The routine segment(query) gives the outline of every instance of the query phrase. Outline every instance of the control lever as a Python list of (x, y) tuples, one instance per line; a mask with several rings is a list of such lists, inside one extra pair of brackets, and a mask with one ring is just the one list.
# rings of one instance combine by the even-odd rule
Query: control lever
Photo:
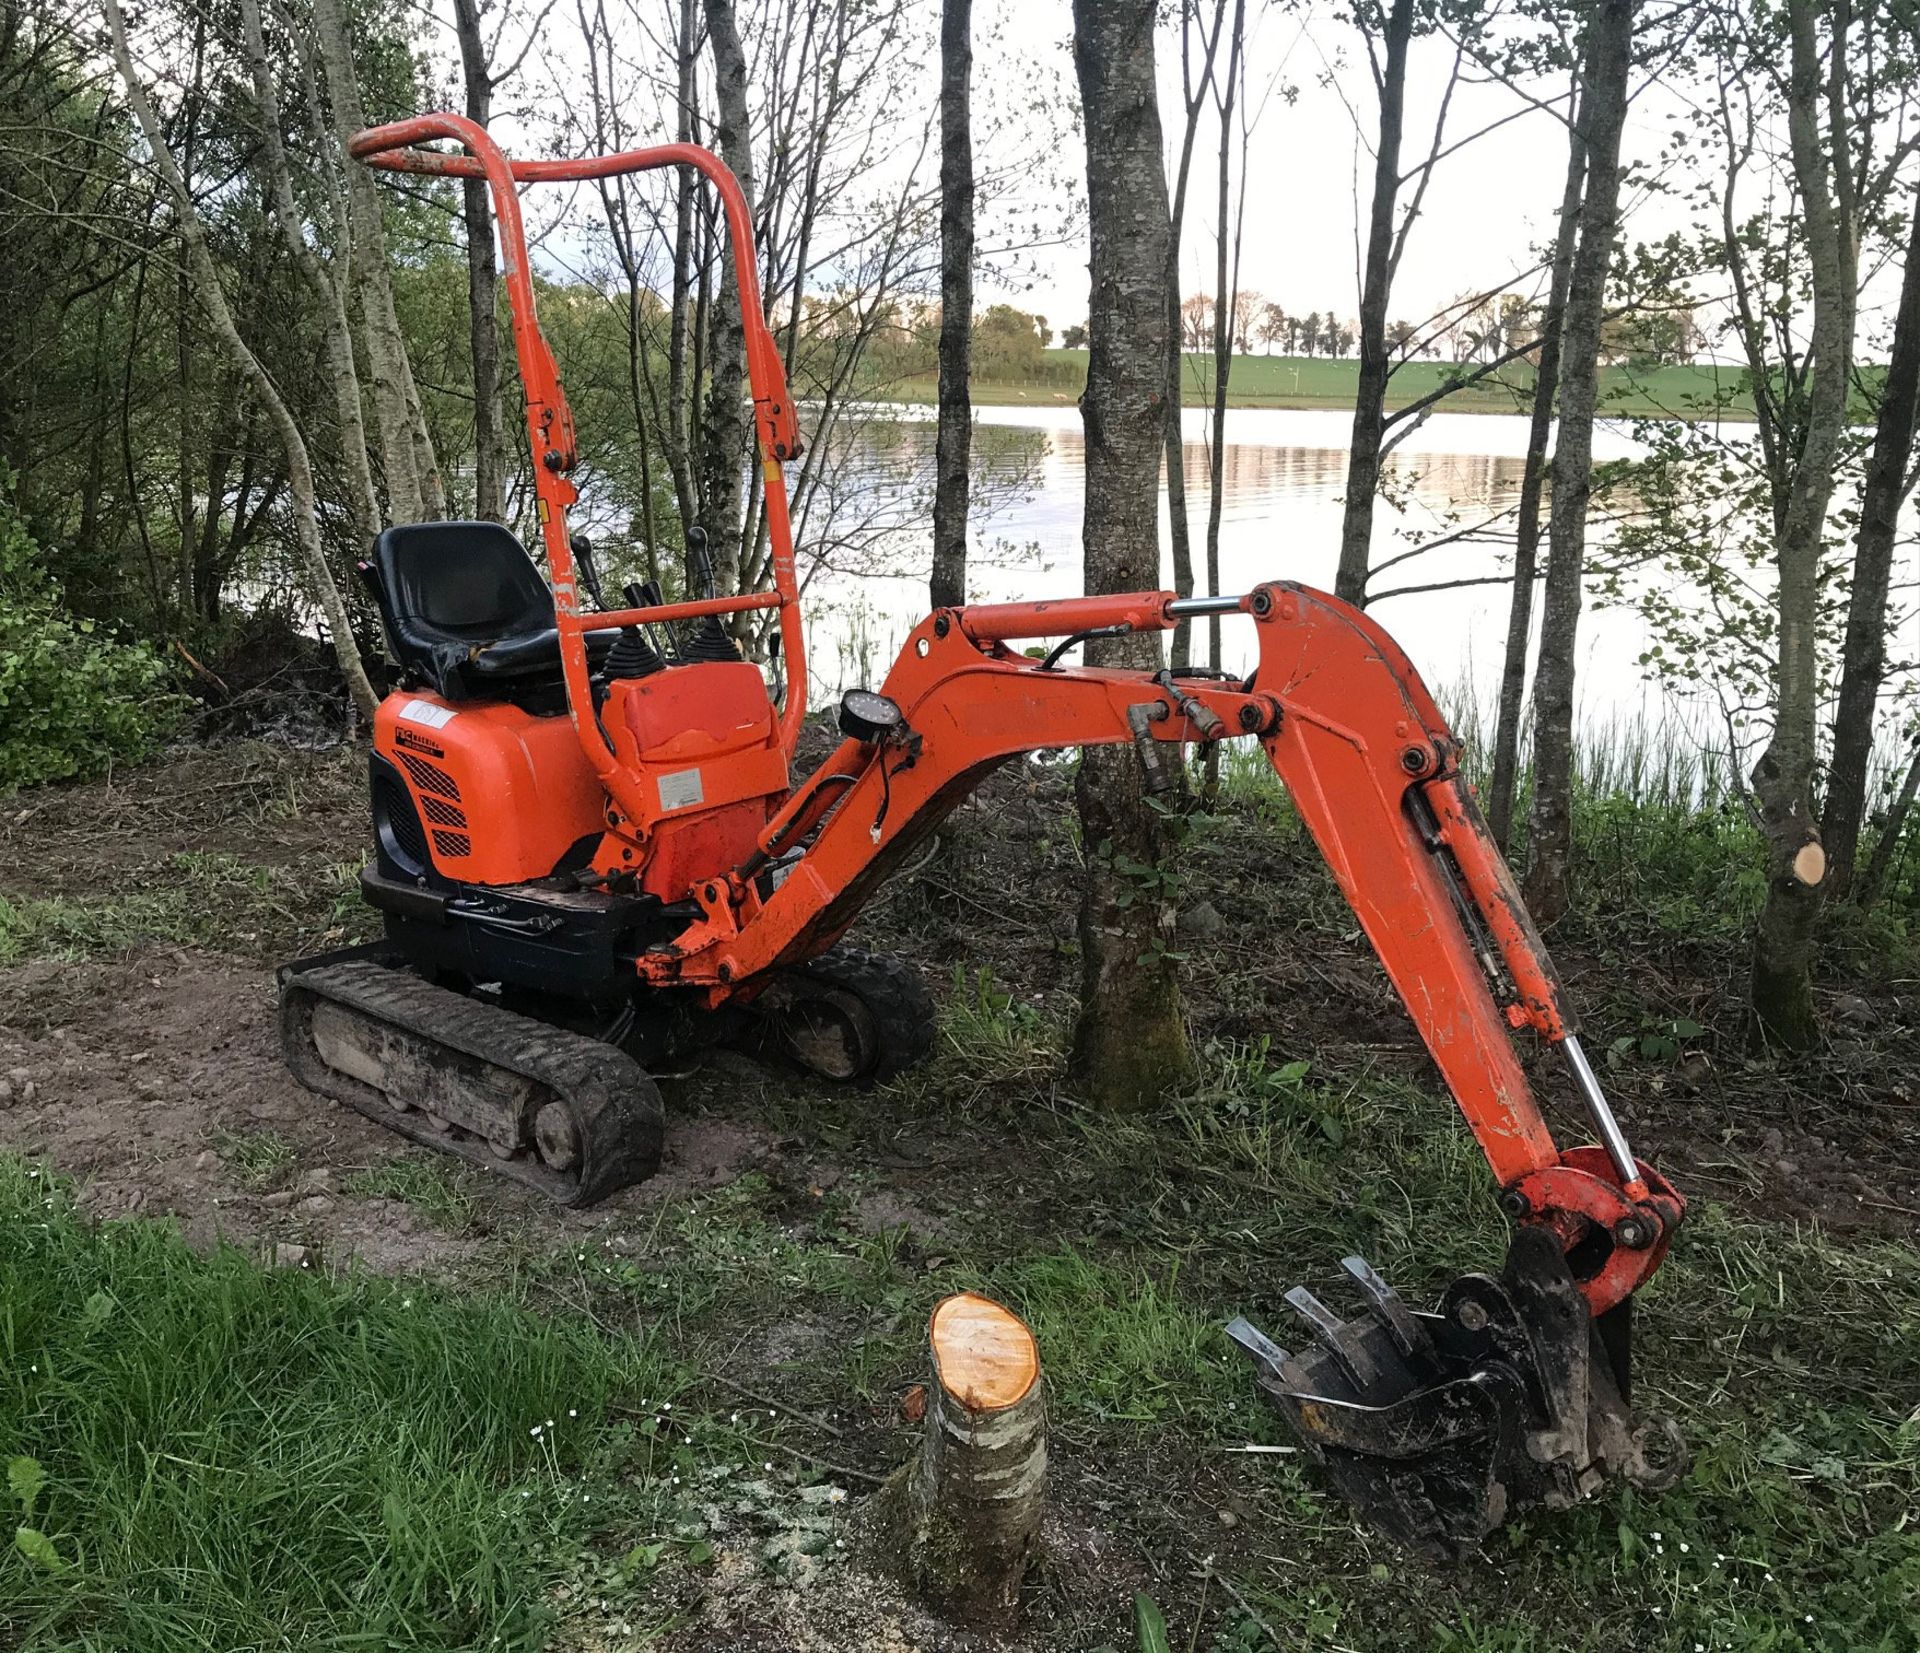
[(707, 548), (707, 532), (698, 524), (687, 528), (685, 535), (691, 584), (698, 584), (705, 598), (712, 599), (717, 595), (713, 566)]
[[(623, 596), (628, 608), (652, 607), (660, 605), (662, 598), (658, 585), (651, 581), (644, 582), (628, 581), (623, 588)], [(663, 665), (672, 661), (675, 652), (670, 646), (663, 648), (660, 630), (654, 623), (628, 629), (644, 633), (653, 657)]]
[(581, 583), (591, 598), (596, 609), (604, 612), (607, 608), (593, 552), (591, 540), (584, 532), (576, 532), (570, 536), (570, 548)]

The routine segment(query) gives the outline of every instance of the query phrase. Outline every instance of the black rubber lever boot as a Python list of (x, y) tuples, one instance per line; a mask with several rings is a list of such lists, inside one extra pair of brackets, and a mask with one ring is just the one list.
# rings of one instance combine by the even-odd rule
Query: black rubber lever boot
[[(705, 616), (683, 629), (677, 651), (682, 661), (738, 661), (744, 658), (720, 616)], [(695, 525), (686, 531), (690, 571), (706, 598), (712, 599), (716, 594), (712, 563), (706, 548), (705, 530)]]

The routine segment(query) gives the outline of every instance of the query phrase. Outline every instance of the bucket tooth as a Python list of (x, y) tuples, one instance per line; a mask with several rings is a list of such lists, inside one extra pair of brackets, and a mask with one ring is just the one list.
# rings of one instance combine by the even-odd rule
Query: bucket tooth
[(1304, 1286), (1295, 1286), (1286, 1293), (1285, 1300), (1311, 1327), (1320, 1345), (1339, 1363), (1355, 1386), (1363, 1391), (1377, 1384), (1382, 1377), (1381, 1366), (1365, 1346), (1357, 1329), (1342, 1321)]
[(1432, 1354), (1431, 1339), (1399, 1296), (1365, 1260), (1355, 1254), (1341, 1260), (1341, 1267), (1364, 1295), (1374, 1316), (1385, 1328), (1403, 1355), (1410, 1358)]
[(1225, 1327), (1225, 1335), (1252, 1360), (1263, 1386), (1284, 1387), (1282, 1372), (1292, 1362), (1292, 1356), (1244, 1317), (1237, 1317)]

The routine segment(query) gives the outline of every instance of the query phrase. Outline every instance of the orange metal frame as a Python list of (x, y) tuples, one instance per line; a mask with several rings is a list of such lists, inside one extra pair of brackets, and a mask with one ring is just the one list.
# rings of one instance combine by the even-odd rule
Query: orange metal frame
[[(868, 895), (991, 769), (1017, 753), (1137, 740), (1177, 745), (1238, 735), (1257, 737), (1359, 919), (1477, 1139), (1515, 1219), (1547, 1227), (1584, 1258), (1580, 1286), (1595, 1314), (1618, 1304), (1659, 1266), (1685, 1203), (1655, 1170), (1631, 1157), (1584, 1062), (1550, 962), (1458, 766), (1458, 745), (1411, 663), (1377, 623), (1341, 601), (1299, 585), (1273, 582), (1229, 603), (1257, 627), (1260, 663), (1247, 683), (1043, 664), (1007, 643), (1103, 630), (1162, 631), (1176, 624), (1182, 605), (1167, 591), (939, 610), (918, 624), (882, 687), (910, 731), (897, 740), (846, 740), (813, 775), (779, 798), (745, 863), (708, 869), (689, 891), (701, 912), (671, 944), (642, 953), (636, 968), (649, 984), (697, 990), (713, 1005), (753, 996), (782, 968), (817, 955), (849, 927)], [(782, 463), (801, 448), (779, 354), (762, 316), (750, 227), (737, 181), (709, 151), (680, 144), (580, 160), (511, 162), (479, 125), (441, 113), (363, 132), (349, 146), (356, 157), (392, 170), (486, 180), (492, 193), (509, 291), (573, 726), (624, 835), (639, 846), (661, 813), (594, 718), (583, 633), (589, 629), (777, 607), (788, 675), (776, 743), (789, 760), (806, 708), (806, 670)], [(515, 184), (593, 179), (669, 166), (690, 166), (715, 186), (725, 206), (740, 291), (773, 551), (773, 592), (581, 616), (565, 514), (573, 502), (574, 431), (552, 356), (539, 328)], [(1521, 1028), (1565, 1047), (1609, 1148), (1558, 1149), (1508, 1035)], [(442, 137), (465, 145), (467, 156), (423, 151), (411, 146)], [(760, 875), (777, 858), (783, 867), (777, 883)]]
[[(628, 819), (647, 820), (654, 810), (594, 719), (584, 636), (588, 630), (777, 608), (787, 688), (780, 726), (781, 747), (790, 759), (806, 711), (806, 656), (783, 462), (800, 455), (800, 437), (780, 352), (764, 320), (750, 219), (738, 181), (716, 155), (696, 145), (671, 144), (582, 159), (511, 161), (483, 127), (466, 117), (438, 112), (362, 131), (349, 142), (349, 154), (371, 166), (399, 172), (485, 180), (491, 196), (511, 310), (516, 356), (523, 384), (541, 527), (554, 597), (568, 704), (580, 743), (593, 769)], [(567, 515), (579, 494), (570, 477), (578, 458), (574, 424), (551, 350), (541, 330), (516, 184), (591, 180), (680, 166), (695, 170), (715, 188), (724, 205), (746, 339), (746, 361), (762, 458), (773, 591), (582, 615)], [(460, 143), (466, 155), (415, 147), (440, 138)]]

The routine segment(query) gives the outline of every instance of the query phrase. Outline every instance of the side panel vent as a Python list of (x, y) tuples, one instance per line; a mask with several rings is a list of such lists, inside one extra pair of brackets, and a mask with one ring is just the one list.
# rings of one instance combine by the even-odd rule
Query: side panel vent
[(457, 802), (460, 796), (457, 784), (446, 771), (406, 751), (399, 751), (396, 756), (417, 789), (426, 794), (433, 794)]
[(373, 784), (376, 828), (383, 826), (391, 836), (393, 843), (411, 864), (410, 871), (422, 871), (428, 864), (427, 842), (411, 797), (392, 770), (376, 766)]
[(426, 794), (420, 799), (422, 811), (427, 820), (437, 826), (464, 828), (468, 826), (467, 817), (461, 808), (431, 794)]
[(471, 839), (467, 834), (438, 830), (432, 832), (434, 848), (437, 855), (453, 858), (468, 856), (471, 852)]

